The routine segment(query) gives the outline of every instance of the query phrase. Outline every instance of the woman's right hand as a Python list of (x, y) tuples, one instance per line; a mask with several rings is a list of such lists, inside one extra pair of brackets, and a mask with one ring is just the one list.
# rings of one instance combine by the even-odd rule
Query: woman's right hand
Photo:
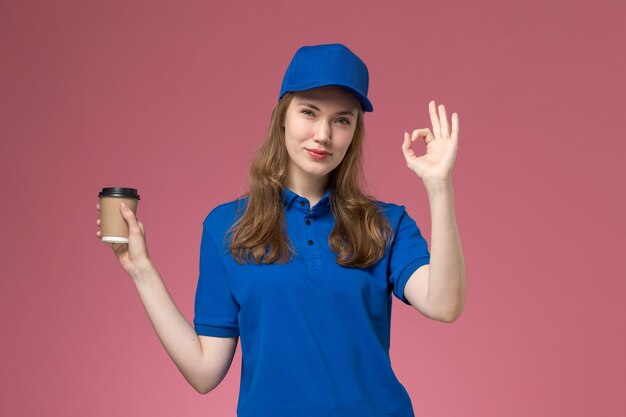
[[(147, 248), (143, 223), (138, 220), (130, 208), (125, 208), (120, 205), (120, 209), (122, 216), (128, 225), (129, 233), (129, 243), (119, 243), (103, 242), (112, 249), (123, 268), (131, 277), (135, 278), (143, 271), (152, 266), (150, 256)], [(100, 217), (96, 222), (98, 229), (96, 235), (101, 241), (100, 221)], [(100, 205), (96, 203), (96, 208), (100, 213)]]

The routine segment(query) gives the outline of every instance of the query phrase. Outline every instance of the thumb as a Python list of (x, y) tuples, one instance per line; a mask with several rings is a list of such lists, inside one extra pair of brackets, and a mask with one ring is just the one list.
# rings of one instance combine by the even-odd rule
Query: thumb
[(415, 154), (412, 148), (412, 141), (413, 141), (412, 137), (407, 133), (409, 132), (405, 132), (404, 136), (404, 140), (402, 146), (402, 150), (405, 157), (407, 161), (415, 157)]
[(142, 234), (145, 236), (144, 226), (143, 225), (141, 221), (139, 220), (137, 220), (138, 225), (141, 230)]
[(123, 218), (125, 219), (128, 224), (129, 230), (131, 233), (140, 230), (135, 216), (132, 210), (123, 202), (120, 203), (120, 208)]

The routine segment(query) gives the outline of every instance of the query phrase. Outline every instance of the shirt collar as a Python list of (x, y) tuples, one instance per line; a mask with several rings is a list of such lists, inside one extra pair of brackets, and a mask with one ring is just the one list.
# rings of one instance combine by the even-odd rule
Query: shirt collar
[[(306, 198), (302, 197), (283, 185), (281, 188), (281, 196), (285, 209), (289, 211), (292, 207), (305, 212), (309, 212), (307, 208), (307, 203), (311, 204)], [(330, 186), (328, 186), (324, 194), (315, 206), (311, 208), (312, 211), (321, 212), (326, 212), (330, 210), (330, 201), (332, 192)], [(304, 202), (304, 205), (300, 204)]]

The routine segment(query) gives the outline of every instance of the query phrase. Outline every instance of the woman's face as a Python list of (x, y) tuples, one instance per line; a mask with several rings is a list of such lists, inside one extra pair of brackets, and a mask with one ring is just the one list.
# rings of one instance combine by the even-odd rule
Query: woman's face
[[(297, 92), (288, 106), (285, 117), (285, 143), (290, 159), (288, 173), (291, 182), (298, 181), (316, 181), (326, 176), (341, 163), (352, 140), (355, 131), (358, 111), (360, 104), (354, 95), (339, 86), (324, 86), (308, 90)], [(313, 151), (327, 153), (321, 155)]]

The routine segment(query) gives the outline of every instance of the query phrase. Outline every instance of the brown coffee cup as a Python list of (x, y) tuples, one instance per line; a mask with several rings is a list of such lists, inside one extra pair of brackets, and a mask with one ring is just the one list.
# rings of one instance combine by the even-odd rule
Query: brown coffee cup
[(114, 187), (108, 187), (103, 189), (98, 195), (100, 199), (100, 216), (101, 238), (102, 242), (121, 243), (128, 243), (129, 232), (128, 225), (122, 215), (120, 209), (121, 202), (124, 202), (136, 215), (138, 203), (140, 198), (137, 193), (137, 189), (132, 188)]

